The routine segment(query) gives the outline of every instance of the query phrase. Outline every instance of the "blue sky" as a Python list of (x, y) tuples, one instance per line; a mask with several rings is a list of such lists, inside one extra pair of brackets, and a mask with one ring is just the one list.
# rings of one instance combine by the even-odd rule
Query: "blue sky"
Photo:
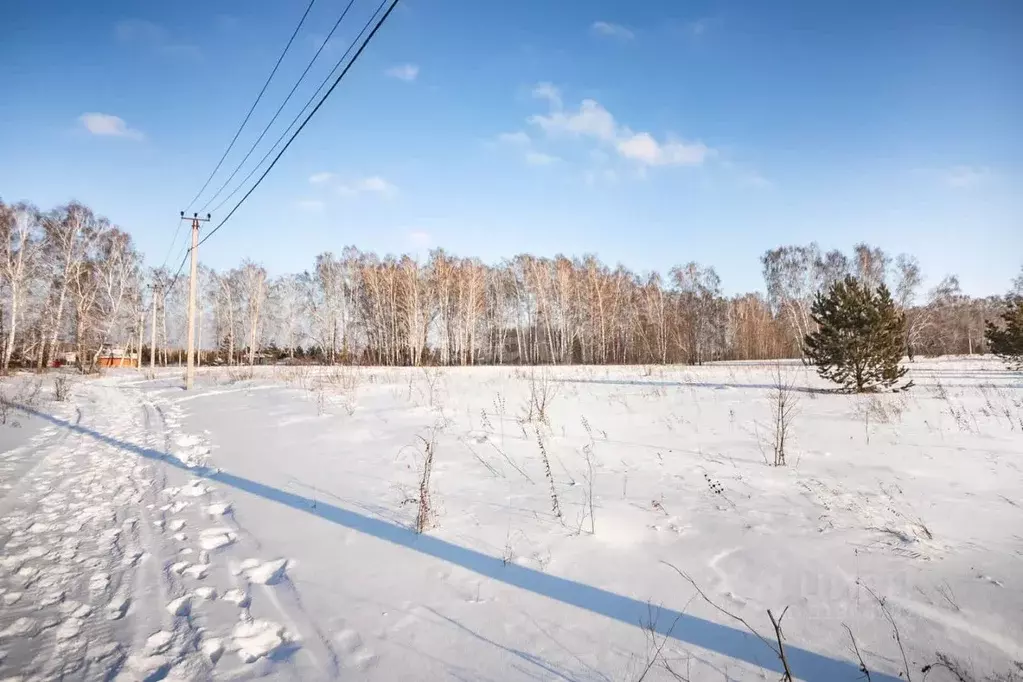
[[(763, 288), (758, 257), (772, 246), (816, 240), (824, 248), (848, 248), (860, 240), (918, 255), (930, 283), (953, 272), (969, 294), (1002, 293), (1023, 262), (1023, 3), (1013, 1), (791, 2), (665, 2), (404, 0), (326, 105), (234, 218), (203, 246), (202, 261), (221, 269), (249, 256), (277, 273), (307, 269), (317, 253), (350, 245), (379, 252), (425, 253), (435, 246), (492, 262), (524, 251), (540, 255), (595, 253), (640, 272), (695, 260), (716, 267), (728, 293)], [(33, 201), (45, 209), (76, 197), (131, 232), (152, 265), (164, 262), (176, 220), (219, 158), (302, 13), (306, 0), (152, 3), (6, 2), (0, 33), (0, 198)], [(235, 167), (345, 6), (339, 0), (319, 0), (225, 168)], [(284, 115), (290, 121), (377, 3), (358, 1)]]

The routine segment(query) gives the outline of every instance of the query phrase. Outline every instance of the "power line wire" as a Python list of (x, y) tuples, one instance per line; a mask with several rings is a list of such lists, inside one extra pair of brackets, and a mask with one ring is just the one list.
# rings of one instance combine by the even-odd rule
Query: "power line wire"
[[(269, 75), (238, 129), (234, 135), (228, 147), (207, 179), (199, 191), (189, 203), (185, 210), (189, 210), (198, 199), (208, 186), (226, 158), (253, 113), (255, 108), (258, 104), (279, 67), (307, 17), (316, 0), (310, 0), (298, 24), (292, 34)], [(181, 226), (184, 220), (179, 220), (175, 228), (173, 237), (160, 268), (164, 268), (170, 258), (171, 253), (174, 251), (174, 247), (180, 234)], [(178, 272), (173, 279), (172, 285), (177, 279), (185, 260), (183, 260), (182, 265), (178, 267)], [(313, 63), (310, 61), (310, 65), (306, 67), (306, 72), (303, 72), (303, 77)], [(266, 129), (260, 134), (260, 140), (265, 135)], [(280, 108), (273, 118), (275, 119), (280, 112)], [(188, 247), (185, 254), (186, 258), (190, 247)], [(326, 44), (326, 39), (320, 49)], [(335, 29), (338, 26), (335, 23)], [(245, 158), (248, 159), (248, 153)], [(319, 51), (316, 52), (318, 57)], [(317, 58), (314, 56), (313, 61)], [(299, 82), (302, 81), (300, 76)], [(295, 91), (293, 87), (292, 93)], [(271, 119), (271, 124), (274, 122)], [(341, 15), (343, 19), (344, 14)], [(286, 98), (285, 103), (288, 102)], [(234, 173), (231, 174), (233, 178)], [(255, 143), (258, 144), (259, 140)], [(289, 99), (291, 94), (289, 93)], [(206, 205), (210, 203), (208, 201)]]
[[(224, 226), (237, 210), (261, 183), (276, 164), (288, 148), (337, 87), (398, 4), (399, 0), (392, 0), (387, 9), (373, 27), (368, 35), (331, 86), (304, 120), (256, 182), (231, 210), (228, 215), (202, 238), (197, 244), (201, 245)], [(167, 288), (168, 292), (174, 287), (193, 248), (188, 247), (174, 277)], [(346, 52), (349, 52), (387, 1), (383, 0), (371, 17), (369, 21)]]
[(224, 226), (237, 210), (262, 182), (292, 143), (333, 92), (360, 56), (399, 2), (399, 0), (393, 0), (386, 11), (381, 17), (329, 89), (288, 140), (284, 146), (256, 182), (232, 209), (224, 219), (198, 242), (200, 246)]
[(301, 110), (297, 113), (288, 126), (279, 136), (271, 147), (235, 188), (212, 209), (213, 214), (219, 212), (220, 208), (238, 193), (274, 152), (328, 83), (333, 75), (341, 66), (344, 61), (380, 12), (387, 0), (382, 0), (377, 8), (364, 25), (358, 34), (325, 77), (317, 88), (310, 96)]
[[(185, 264), (186, 263), (191, 252), (191, 248), (190, 246), (185, 249), (183, 257), (169, 285), (164, 290), (168, 292), (172, 290), (179, 278)], [(182, 218), (181, 220), (183, 223), (186, 218)]]
[(185, 209), (186, 213), (195, 203), (206, 189), (221, 166), (247, 123), (270, 83), (312, 8), (316, 0), (311, 0), (299, 22), (256, 98), (221, 158), (199, 191)]
[(286, 97), (245, 155), (218, 190), (213, 194), (199, 210), (200, 214), (205, 212), (208, 206), (220, 195), (241, 169), (275, 122), (310, 70), (353, 5), (356, 0), (349, 0), (347, 5), (295, 83)]
[(161, 269), (166, 266), (168, 259), (169, 261), (170, 256), (173, 251), (179, 235), (181, 226), (181, 220), (179, 220), (175, 228), (174, 235), (167, 251), (163, 262), (160, 267)]

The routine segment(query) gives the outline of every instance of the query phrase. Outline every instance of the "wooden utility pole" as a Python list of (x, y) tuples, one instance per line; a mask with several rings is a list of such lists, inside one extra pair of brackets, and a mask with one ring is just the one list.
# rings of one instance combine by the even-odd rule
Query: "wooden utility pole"
[[(142, 351), (145, 320), (143, 301), (140, 300), (138, 325), (137, 362), (137, 368), (140, 373), (143, 366), (143, 355)], [(142, 295), (140, 291), (140, 296)]]
[(156, 313), (158, 297), (159, 284), (152, 285), (151, 318), (151, 337), (150, 360), (150, 366), (151, 370), (155, 370), (156, 354)]
[[(190, 391), (193, 386), (195, 367), (195, 330), (197, 277), (198, 259), (197, 255), (199, 239), (199, 224), (210, 220), (210, 213), (204, 218), (199, 218), (198, 214), (194, 213), (191, 219), (192, 223), (190, 257), (190, 273), (188, 303), (187, 355), (186, 368), (185, 389)], [(185, 218), (184, 211), (180, 211), (181, 220)]]

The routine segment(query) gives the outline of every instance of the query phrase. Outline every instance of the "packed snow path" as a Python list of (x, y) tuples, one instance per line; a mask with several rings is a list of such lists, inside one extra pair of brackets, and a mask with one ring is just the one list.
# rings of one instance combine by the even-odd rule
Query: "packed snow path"
[[(875, 681), (897, 679), (907, 667), (915, 680), (940, 651), (978, 678), (1014, 670), (1023, 633), (1023, 535), (1023, 383), (991, 362), (964, 361), (914, 365), (915, 391), (903, 396), (857, 397), (804, 393), (788, 468), (767, 467), (760, 453), (769, 416), (770, 368), (737, 365), (699, 368), (560, 368), (546, 419), (526, 418), (535, 376), (517, 369), (428, 370), (344, 369), (205, 371), (195, 392), (183, 393), (177, 371), (146, 379), (129, 372), (75, 382), (71, 403), (35, 402), (23, 408), (25, 441), (0, 455), (0, 600), (0, 678), (51, 679), (450, 679), (671, 680), (677, 672), (694, 679), (776, 679), (781, 665), (771, 649), (736, 621), (702, 601), (670, 565), (685, 571), (722, 608), (743, 618), (773, 642), (766, 609), (785, 609), (786, 652), (797, 679), (862, 680), (847, 624)], [(432, 527), (420, 537), (410, 531), (425, 443), (435, 448)], [(553, 518), (540, 448), (546, 450), (564, 519)], [(906, 658), (896, 644), (885, 609), (898, 624)], [(927, 680), (956, 679), (935, 668)]]
[[(0, 601), (0, 675), (29, 680), (139, 680), (256, 677), (271, 673), (296, 679), (329, 678), (335, 673), (331, 655), (320, 652), (285, 579), (283, 561), (259, 558), (259, 546), (233, 524), (229, 504), (199, 478), (161, 462), (170, 453), (179, 453), (190, 465), (201, 465), (207, 446), (168, 428), (165, 413), (134, 390), (102, 380), (78, 382), (72, 402), (23, 407), (16, 413), (50, 422), (28, 445), (3, 454), (4, 487), (0, 501)], [(303, 657), (279, 666), (301, 648)]]

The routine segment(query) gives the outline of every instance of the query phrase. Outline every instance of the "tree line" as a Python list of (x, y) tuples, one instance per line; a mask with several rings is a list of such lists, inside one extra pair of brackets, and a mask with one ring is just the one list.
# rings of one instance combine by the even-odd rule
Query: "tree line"
[[(849, 254), (812, 245), (779, 247), (762, 255), (765, 290), (726, 297), (714, 268), (691, 262), (662, 273), (636, 273), (619, 264), (612, 267), (594, 256), (545, 258), (524, 254), (492, 265), (435, 249), (424, 262), (408, 255), (382, 257), (349, 246), (339, 254), (324, 252), (306, 272), (271, 277), (263, 266), (247, 261), (226, 272), (200, 266), (197, 329), (201, 363), (247, 364), (284, 358), (308, 358), (318, 362), (398, 365), (699, 363), (716, 360), (759, 360), (801, 356), (804, 336), (816, 329), (811, 310), (815, 295), (850, 275), (870, 288), (886, 283), (906, 321), (905, 347), (910, 355), (986, 353), (985, 325), (1000, 313), (1004, 297), (973, 298), (962, 293), (955, 275), (947, 276), (928, 292), (921, 291), (923, 276), (917, 259), (905, 254), (893, 258), (878, 248), (858, 243)], [(83, 370), (94, 370), (100, 355), (113, 345), (149, 359), (152, 348), (158, 365), (181, 361), (186, 328), (187, 278), (163, 268), (147, 268), (128, 234), (76, 201), (45, 212), (25, 203), (8, 205), (0, 201), (0, 334), (3, 366), (42, 367), (69, 353)], [(1014, 284), (1023, 294), (1023, 274)]]

